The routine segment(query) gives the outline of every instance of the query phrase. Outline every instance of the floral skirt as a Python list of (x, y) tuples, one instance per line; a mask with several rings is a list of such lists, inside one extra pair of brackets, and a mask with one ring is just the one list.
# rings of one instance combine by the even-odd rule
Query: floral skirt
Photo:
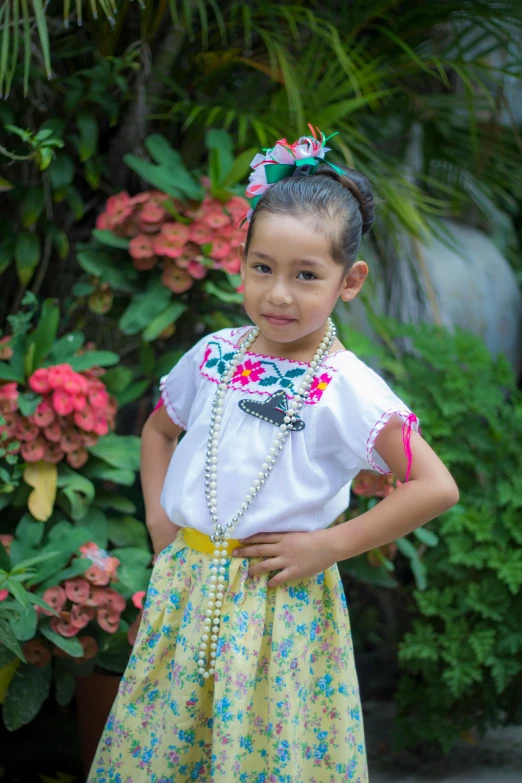
[(137, 639), (89, 774), (88, 783), (291, 783), (362, 783), (368, 780), (362, 716), (346, 600), (337, 564), (314, 576), (266, 588), (274, 572), (248, 578), (248, 567), (264, 558), (227, 558), (223, 604), (214, 676), (206, 679), (197, 672), (197, 653), (203, 632), (211, 555), (187, 546), (182, 529), (173, 543), (162, 552), (155, 563)]

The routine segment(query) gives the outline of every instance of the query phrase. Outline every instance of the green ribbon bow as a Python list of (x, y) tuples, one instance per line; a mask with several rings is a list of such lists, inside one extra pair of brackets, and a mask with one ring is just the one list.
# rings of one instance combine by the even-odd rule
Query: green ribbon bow
[[(338, 174), (343, 175), (344, 173), (341, 169), (330, 162), (326, 160), (315, 157), (308, 157), (310, 158), (297, 159), (294, 164), (284, 164), (276, 162), (269, 164), (265, 164), (265, 168), (267, 183), (271, 185), (283, 179), (292, 175), (296, 167), (311, 166), (314, 170), (321, 163), (326, 163), (335, 170)], [(251, 198), (251, 203), (252, 209), (255, 209), (263, 194)], [(310, 176), (316, 173), (313, 169), (305, 176)]]

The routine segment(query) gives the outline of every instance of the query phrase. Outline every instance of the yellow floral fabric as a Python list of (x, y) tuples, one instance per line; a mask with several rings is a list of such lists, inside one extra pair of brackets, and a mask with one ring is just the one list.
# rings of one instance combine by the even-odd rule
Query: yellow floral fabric
[(346, 601), (337, 565), (302, 581), (294, 580), (273, 588), (266, 587), (274, 572), (248, 578), (248, 567), (263, 558), (228, 558), (215, 675), (206, 680), (197, 671), (197, 651), (203, 632), (211, 555), (188, 547), (182, 529), (173, 543), (158, 557), (152, 575), (138, 637), (90, 771), (88, 783), (321, 783), (365, 783), (368, 779), (361, 708)]

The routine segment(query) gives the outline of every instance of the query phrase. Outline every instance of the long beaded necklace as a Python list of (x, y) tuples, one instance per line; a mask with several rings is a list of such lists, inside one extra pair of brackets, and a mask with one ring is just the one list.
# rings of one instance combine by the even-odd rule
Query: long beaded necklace
[[(232, 538), (230, 530), (236, 526), (263, 487), (274, 467), (293, 428), (292, 423), (308, 396), (314, 377), (319, 373), (321, 366), (328, 354), (336, 336), (336, 327), (329, 317), (324, 337), (320, 343), (293, 399), (288, 405), (288, 409), (268, 452), (254, 481), (238, 511), (226, 525), (219, 524), (217, 513), (217, 472), (219, 435), (222, 424), (222, 415), (227, 387), (243, 357), (260, 333), (258, 327), (253, 328), (233, 356), (221, 377), (214, 397), (206, 456), (205, 489), (207, 503), (215, 532), (209, 539), (215, 544), (208, 588), (208, 607), (205, 612), (204, 628), (198, 654), (198, 672), (206, 679), (214, 674), (216, 653), (225, 585), (225, 577), (228, 549), (228, 541)], [(206, 670), (205, 663), (210, 644), (210, 666)]]

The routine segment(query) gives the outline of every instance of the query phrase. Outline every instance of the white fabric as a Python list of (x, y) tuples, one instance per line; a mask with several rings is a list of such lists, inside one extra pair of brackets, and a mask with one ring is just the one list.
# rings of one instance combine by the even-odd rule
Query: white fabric
[[(378, 433), (393, 414), (397, 414), (404, 420), (412, 413), (380, 377), (350, 351), (338, 351), (328, 357), (322, 369), (323, 386), (300, 412), (306, 427), (300, 431), (292, 432), (267, 482), (232, 532), (234, 538), (244, 538), (259, 532), (309, 531), (328, 527), (348, 505), (351, 481), (361, 469), (370, 469), (391, 473), (373, 447)], [(205, 458), (212, 404), (222, 365), (247, 329), (224, 329), (201, 339), (160, 382), (165, 407), (172, 420), (186, 430), (171, 459), (161, 495), (161, 504), (174, 524), (212, 534), (213, 528), (205, 496)], [(218, 517), (223, 524), (235, 516), (260, 469), (274, 435), (274, 425), (241, 410), (238, 404), (241, 399), (263, 401), (277, 389), (273, 383), (286, 385), (287, 398), (292, 399), (292, 378), (306, 368), (307, 364), (246, 352), (243, 375), (226, 391), (218, 458)]]

